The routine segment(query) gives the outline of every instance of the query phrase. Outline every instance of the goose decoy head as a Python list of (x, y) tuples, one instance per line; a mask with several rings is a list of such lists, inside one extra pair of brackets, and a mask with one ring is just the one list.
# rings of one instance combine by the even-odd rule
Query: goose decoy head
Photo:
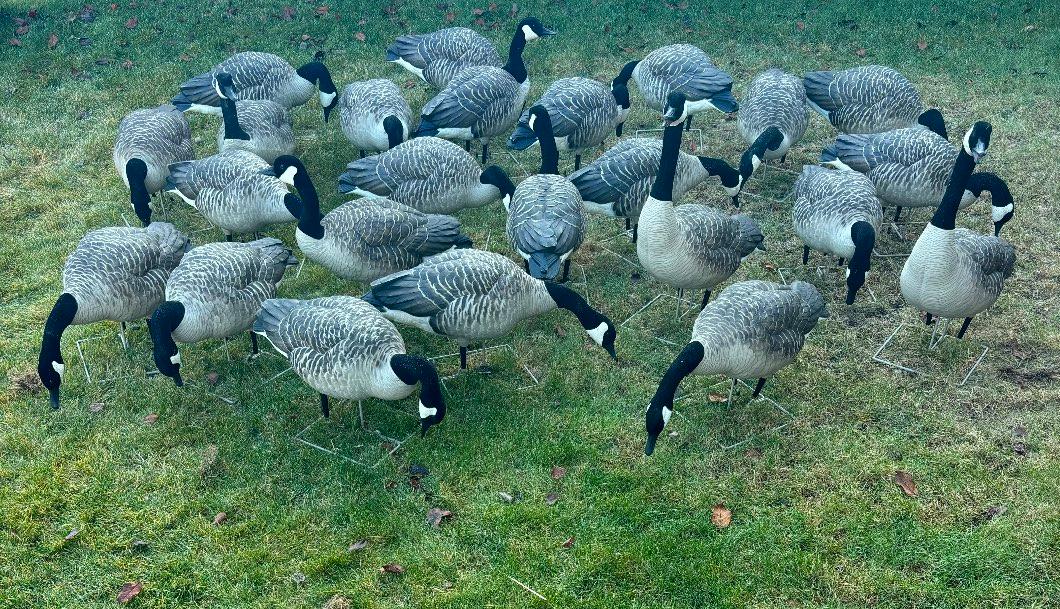
[(332, 111), (338, 104), (338, 93), (329, 71), (323, 62), (325, 55), (324, 50), (315, 52), (313, 60), (295, 70), (299, 76), (315, 84), (318, 88), (320, 102), (323, 109), (323, 118), (326, 123)]
[(185, 308), (181, 303), (173, 301), (165, 301), (155, 311), (148, 324), (153, 343), (153, 359), (160, 373), (172, 379), (179, 388), (184, 385), (180, 372), (181, 357), (172, 336), (173, 332), (183, 319), (185, 312)]
[(617, 361), (617, 355), (615, 347), (615, 343), (617, 336), (617, 332), (612, 321), (604, 315), (590, 308), (590, 312), (595, 315), (587, 315), (587, 320), (582, 320), (583, 326), (590, 338), (600, 346), (611, 356), (613, 360)]
[(228, 73), (221, 72), (215, 76), (214, 84), (215, 90), (221, 99), (236, 100), (236, 95), (233, 77)]
[(966, 153), (970, 155), (976, 164), (980, 163), (987, 153), (989, 147), (992, 131), (992, 126), (989, 122), (979, 121), (974, 124), (967, 132), (963, 141), (963, 148)]
[(292, 155), (281, 155), (275, 159), (272, 167), (266, 168), (260, 171), (260, 174), (272, 177), (276, 177), (289, 186), (294, 186), (296, 176), (300, 173), (305, 173), (305, 166), (298, 158)]
[(918, 118), (918, 124), (922, 125), (945, 139), (949, 139), (944, 118), (941, 112), (937, 109), (932, 108), (923, 112)]
[(871, 255), (875, 244), (876, 234), (875, 228), (867, 221), (858, 221), (852, 225), (850, 231), (851, 239), (854, 245), (854, 251), (848, 263), (846, 274), (847, 293), (846, 300), (846, 305), (852, 305), (855, 300), (857, 291), (864, 285), (869, 271), (871, 260)]
[(764, 160), (767, 151), (779, 149), (784, 139), (783, 133), (775, 126), (767, 129), (761, 133), (742, 155), (740, 165), (740, 173), (745, 183), (751, 177)]
[(999, 236), (1003, 226), (1013, 218), (1014, 206), (1014, 200), (1006, 182), (994, 173), (986, 172), (976, 172), (970, 176), (967, 188), (971, 197), (980, 197), (985, 190), (991, 193), (991, 215), (994, 226), (994, 235)]
[(647, 438), (645, 446), (645, 455), (649, 456), (653, 454), (658, 439), (673, 413), (673, 402), (676, 391), (681, 381), (695, 370), (702, 361), (705, 353), (704, 345), (696, 339), (687, 344), (668, 369), (661, 381), (646, 410), (645, 419)]
[(384, 118), (382, 123), (385, 132), (388, 138), (388, 150), (392, 149), (405, 141), (406, 135), (405, 126), (397, 116), (389, 115)]
[(687, 99), (683, 93), (674, 91), (670, 93), (667, 98), (667, 103), (662, 115), (664, 126), (672, 126), (680, 123), (688, 118), (687, 105), (686, 103)]
[(542, 37), (555, 35), (556, 32), (546, 27), (535, 17), (527, 17), (518, 24), (518, 30), (522, 33), (524, 40), (529, 41)]
[(46, 322), (37, 367), (38, 374), (43, 385), (49, 392), (49, 399), (52, 409), (60, 408), (59, 391), (65, 369), (65, 363), (60, 351), (60, 343), (63, 332), (72, 322), (76, 314), (78, 307), (76, 299), (70, 293), (63, 293), (57, 300)]
[(502, 202), (507, 210), (515, 191), (515, 186), (509, 176), (504, 169), (496, 165), (491, 165), (484, 170), (480, 176), (480, 183), (493, 186), (498, 190)]
[(421, 424), (421, 437), (425, 436), (429, 428), (442, 422), (446, 413), (446, 406), (441, 393), (440, 383), (436, 368), (432, 362), (422, 357), (403, 354), (396, 354), (390, 358), (391, 369), (398, 378), (407, 385), (420, 384), (420, 397), (418, 407), (418, 411)]

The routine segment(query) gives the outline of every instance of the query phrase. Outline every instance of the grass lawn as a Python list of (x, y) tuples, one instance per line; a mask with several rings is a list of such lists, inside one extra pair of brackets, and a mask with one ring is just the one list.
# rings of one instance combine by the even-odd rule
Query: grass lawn
[[(328, 10), (294, 0), (285, 20), (283, 3), (128, 0), (95, 3), (91, 20), (74, 0), (41, 2), (24, 32), (14, 18), (27, 18), (25, 3), (3, 2), (0, 23), (19, 44), (3, 41), (0, 116), (0, 366), (7, 372), (0, 395), (0, 607), (112, 607), (124, 583), (141, 581), (140, 607), (322, 607), (449, 607), (1040, 607), (1060, 605), (1060, 349), (1057, 234), (1060, 17), (1049, 3), (888, 2), (884, 8), (847, 0), (760, 3), (558, 2), (481, 3), (327, 2)], [(132, 350), (121, 351), (113, 323), (71, 328), (64, 337), (64, 408), (52, 413), (45, 394), (24, 389), (21, 379), (33, 376), (42, 325), (60, 289), (61, 263), (85, 231), (135, 218), (109, 156), (116, 126), (127, 111), (167, 100), (182, 81), (238, 50), (272, 51), (299, 65), (322, 47), (337, 85), (369, 77), (393, 77), (417, 110), (434, 92), (383, 60), (384, 47), (400, 33), (475, 23), (477, 7), (485, 10), (477, 27), (504, 48), (516, 20), (532, 13), (561, 33), (527, 47), (533, 99), (555, 78), (580, 74), (609, 80), (623, 63), (666, 43), (697, 43), (735, 77), (738, 98), (756, 73), (773, 65), (795, 72), (879, 62), (900, 68), (946, 116), (954, 138), (978, 118), (994, 122), (994, 138), (984, 168), (1009, 180), (1017, 210), (1004, 235), (1017, 246), (1018, 266), (997, 305), (974, 320), (965, 345), (949, 342), (925, 357), (927, 336), (898, 293), (901, 258), (880, 258), (856, 306), (843, 306), (841, 273), (797, 269), (830, 296), (833, 315), (812, 333), (801, 356), (767, 384), (765, 393), (795, 415), (791, 425), (766, 403), (717, 404), (718, 379), (691, 377), (654, 457), (643, 458), (643, 411), (662, 373), (690, 333), (693, 317), (663, 300), (621, 327), (618, 366), (588, 340), (572, 316), (557, 312), (524, 323), (510, 336), (512, 347), (472, 356), (476, 370), (445, 381), (449, 417), (424, 440), (416, 438), (374, 469), (359, 467), (291, 440), (319, 416), (315, 394), (290, 373), (270, 380), (285, 364), (271, 355), (247, 363), (248, 340), (207, 343), (182, 348), (186, 388), (142, 374), (150, 366), (150, 342), (142, 324), (131, 331)], [(766, 229), (768, 253), (748, 259), (733, 279), (777, 279), (776, 269), (795, 266), (801, 253), (785, 197), (802, 163), (811, 163), (834, 132), (818, 118), (783, 167), (765, 166), (745, 192), (744, 207)], [(619, 322), (666, 288), (632, 273), (635, 251), (612, 221), (594, 216), (590, 237), (575, 258), (573, 287)], [(334, 181), (353, 153), (335, 123), (324, 125), (316, 100), (294, 112), (299, 150), (320, 188), (325, 210), (341, 202)], [(380, 441), (358, 429), (356, 404), (342, 403), (302, 437), (358, 459), (379, 458)], [(284, 298), (364, 292), (311, 262), (279, 288)], [(502, 208), (496, 204), (460, 216), (479, 246), (508, 254)], [(736, 161), (741, 147), (734, 123), (717, 114), (696, 118), (707, 153)], [(901, 321), (910, 323), (887, 354), (934, 372), (913, 377), (871, 361), (875, 349)], [(397, 435), (412, 432), (417, 422), (376, 402), (364, 403), (367, 421)], [(493, 157), (521, 178), (539, 162), (536, 149), (510, 156), (498, 142)], [(403, 327), (411, 352), (452, 354), (456, 345)], [(213, 153), (216, 119), (192, 115), (198, 153)], [(169, 219), (187, 232), (208, 228), (188, 207), (170, 202)], [(636, 94), (627, 133), (659, 125)], [(74, 341), (80, 340), (95, 374), (120, 377), (112, 383), (86, 383)], [(958, 221), (986, 233), (990, 212), (981, 202)], [(707, 184), (687, 198), (727, 207), (722, 190)], [(909, 497), (893, 482), (896, 470), (910, 472), (918, 493)], [(990, 350), (967, 385), (956, 384), (984, 345)], [(710, 517), (716, 503), (731, 509), (731, 526), (717, 528)], [(435, 529), (424, 520), (431, 507), (453, 512)], [(886, 252), (908, 251), (910, 244), (888, 236), (879, 245)], [(430, 474), (410, 481), (410, 465), (426, 467)], [(443, 374), (455, 373), (456, 359), (439, 361)], [(404, 574), (380, 573), (388, 562), (403, 566)], [(273, 232), (293, 245), (292, 225)], [(203, 229), (194, 239), (217, 240), (220, 233)]]

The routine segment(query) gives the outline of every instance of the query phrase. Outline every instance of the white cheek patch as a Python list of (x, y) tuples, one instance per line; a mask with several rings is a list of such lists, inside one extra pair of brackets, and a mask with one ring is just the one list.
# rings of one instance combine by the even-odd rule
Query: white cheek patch
[(523, 25), (521, 29), (523, 33), (524, 37), (526, 41), (530, 41), (538, 38), (538, 36), (532, 29), (529, 25)]
[(536, 114), (531, 114), (528, 120), (527, 126), (533, 131), (537, 116)]
[(422, 419), (430, 418), (436, 415), (438, 410), (437, 408), (432, 408), (425, 406), (421, 400), (418, 404), (419, 417)]
[(179, 352), (176, 353), (169, 358), (172, 365), (181, 365), (181, 357)]
[(599, 345), (602, 346), (604, 336), (609, 328), (608, 324), (603, 321), (600, 325), (593, 329), (587, 330), (587, 334)]
[(970, 144), (970, 138), (972, 134), (972, 130), (970, 128), (966, 133), (963, 139), (963, 146), (966, 153), (970, 155), (972, 154), (972, 148)]
[(338, 92), (326, 93), (322, 91), (319, 94), (320, 104), (325, 107), (329, 107), (336, 97)]
[(1011, 203), (1007, 205), (1002, 207), (996, 206), (992, 207), (992, 220), (995, 222), (1000, 222), (1008, 213), (1012, 212), (1013, 208), (1013, 204)]
[(52, 361), (52, 366), (56, 373), (61, 377), (63, 376), (65, 369), (65, 365), (56, 361)]
[(753, 155), (751, 160), (753, 169), (754, 170), (756, 171), (761, 164), (762, 163), (762, 159), (758, 156), (757, 155)]
[(279, 178), (282, 182), (293, 187), (294, 183), (294, 178), (297, 172), (297, 168), (293, 166), (287, 168)]
[(664, 405), (662, 409), (662, 415), (664, 426), (667, 425), (673, 413), (672, 409)]
[(505, 194), (502, 199), (503, 204), (506, 210), (508, 210), (510, 206), (511, 200), (511, 195), (507, 194)]
[(213, 82), (213, 86), (215, 91), (219, 97), (219, 98), (223, 99), (227, 99), (227, 98), (223, 93), (217, 80), (215, 79)]
[(851, 274), (851, 269), (848, 267), (845, 272), (845, 277), (849, 279), (849, 278)]

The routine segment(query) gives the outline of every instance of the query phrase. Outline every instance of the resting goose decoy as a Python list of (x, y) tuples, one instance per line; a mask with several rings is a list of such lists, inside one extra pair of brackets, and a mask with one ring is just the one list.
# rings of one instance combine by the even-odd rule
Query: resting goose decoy
[(60, 346), (63, 331), (70, 325), (84, 325), (106, 320), (118, 321), (124, 329), (124, 323), (147, 317), (164, 298), (166, 281), (189, 247), (189, 239), (170, 223), (154, 222), (143, 228), (123, 227), (102, 228), (87, 233), (67, 259), (63, 271), (63, 291), (54, 305), (45, 324), (38, 364), (38, 373), (44, 387), (48, 389), (52, 408), (60, 408), (59, 392), (65, 368)]
[[(461, 27), (452, 27), (425, 34), (411, 34), (398, 37), (386, 52), (386, 61), (398, 64), (417, 77), (439, 89), (445, 88), (456, 75), (467, 67), (481, 66), (502, 67), (504, 63), (495, 45), (476, 31)], [(534, 17), (527, 17), (516, 26), (516, 36), (521, 35), (526, 41), (555, 34)]]
[(281, 155), (294, 153), (295, 141), (290, 115), (287, 109), (277, 103), (267, 100), (235, 100), (231, 74), (219, 73), (216, 82), (219, 93), (223, 120), (217, 136), (218, 151), (233, 150), (246, 150), (259, 156), (267, 162), (271, 162)]
[(576, 187), (564, 177), (558, 174), (558, 154), (549, 113), (543, 105), (530, 108), (528, 123), (539, 139), (542, 159), (539, 173), (529, 177), (519, 184), (507, 207), (508, 215), (506, 230), (509, 241), (518, 254), (526, 261), (526, 270), (535, 278), (554, 281), (563, 267), (562, 281), (566, 281), (569, 274), (570, 256), (581, 244), (585, 237), (586, 221), (582, 199)]
[(112, 155), (115, 167), (128, 188), (133, 209), (144, 226), (150, 224), (152, 211), (149, 205), (151, 195), (162, 190), (169, 173), (168, 166), (175, 162), (193, 160), (195, 156), (189, 124), (184, 114), (171, 105), (167, 104), (154, 108), (138, 109), (125, 116), (119, 124)]
[(343, 133), (364, 159), (366, 151), (375, 152), (388, 151), (406, 140), (409, 136), (412, 112), (396, 84), (387, 79), (373, 79), (351, 83), (345, 87), (339, 99), (339, 120)]
[(349, 296), (331, 296), (304, 301), (285, 299), (265, 299), (253, 325), (253, 331), (265, 337), (289, 362), (294, 372), (319, 394), (323, 416), (330, 417), (329, 396), (341, 399), (358, 400), (374, 398), (390, 401), (403, 399), (412, 393), (417, 383), (421, 386), (418, 412), (421, 424), (421, 436), (444, 419), (446, 409), (436, 368), (429, 359), (407, 354), (404, 342), (398, 330), (372, 306), (357, 298)]
[(685, 95), (689, 105), (686, 128), (691, 128), (691, 116), (712, 108), (725, 113), (737, 112), (739, 106), (731, 91), (733, 83), (732, 77), (718, 68), (703, 50), (691, 44), (675, 44), (656, 49), (648, 54), (643, 60), (626, 64), (624, 70), (632, 66), (632, 76), (647, 106), (659, 112), (665, 111), (670, 93), (679, 92)]
[[(536, 38), (538, 34), (528, 26), (519, 28), (512, 40), (507, 63), (501, 68), (490, 66), (474, 66), (460, 72), (432, 99), (423, 107), (417, 136), (436, 136), (451, 140), (464, 141), (469, 149), (471, 141), (482, 142), (482, 163), (487, 163), (489, 140), (509, 130), (517, 121), (529, 91), (530, 84), (522, 54), (527, 41)], [(553, 31), (545, 29), (540, 35), (552, 35)]]
[[(560, 79), (552, 83), (535, 105), (544, 107), (552, 118), (555, 145), (560, 150), (572, 150), (575, 155), (575, 170), (580, 169), (583, 150), (599, 147), (613, 130), (619, 138), (630, 107), (628, 82), (633, 69), (625, 69), (612, 81), (610, 90), (603, 84), (595, 80), (577, 77)], [(516, 150), (525, 150), (539, 140), (529, 124), (530, 113), (526, 110), (521, 117), (515, 131), (509, 139), (509, 147)]]
[[(707, 304), (712, 290), (735, 272), (744, 258), (763, 246), (763, 235), (758, 225), (746, 215), (729, 216), (704, 205), (694, 204), (674, 205), (674, 185), (682, 134), (682, 124), (688, 114), (677, 114), (671, 105), (664, 116), (666, 124), (659, 170), (638, 219), (639, 236), (636, 247), (638, 258), (644, 269), (657, 279), (680, 290), (704, 290), (702, 306)], [(672, 93), (673, 98), (683, 97), (682, 93)]]
[(782, 139), (776, 148), (766, 147), (760, 160), (784, 159), (790, 147), (801, 139), (807, 129), (806, 95), (801, 78), (777, 69), (770, 69), (760, 74), (751, 82), (740, 106), (737, 122), (737, 127), (746, 144), (753, 146), (762, 138), (770, 139), (775, 136), (766, 133), (773, 127), (779, 131)]
[(901, 272), (900, 283), (902, 295), (910, 305), (926, 313), (927, 324), (936, 316), (950, 319), (965, 318), (957, 338), (962, 338), (974, 316), (992, 306), (1000, 295), (1006, 279), (1012, 274), (1015, 262), (1015, 251), (1012, 245), (1000, 237), (981, 235), (967, 229), (954, 227), (959, 205), (975, 166), (987, 152), (993, 127), (987, 122), (977, 122), (965, 135), (953, 167), (948, 187), (931, 221), (918, 238)]
[[(160, 373), (173, 379), (176, 386), (182, 386), (181, 359), (176, 342), (193, 343), (208, 339), (226, 338), (251, 329), (263, 301), (275, 295), (276, 287), (287, 268), (299, 263), (280, 239), (264, 238), (246, 243), (228, 242), (209, 243), (194, 248), (186, 254), (171, 274), (165, 289), (165, 299), (155, 310), (151, 317), (150, 330), (153, 342), (153, 357)], [(256, 335), (251, 332), (252, 352), (258, 353)]]
[(221, 113), (221, 98), (214, 84), (215, 74), (226, 73), (232, 75), (237, 100), (267, 100), (277, 103), (286, 108), (291, 108), (305, 104), (312, 97), (314, 90), (319, 89), (319, 97), (325, 121), (337, 102), (337, 91), (327, 68), (323, 63), (324, 54), (321, 50), (314, 55), (314, 60), (296, 69), (283, 59), (273, 54), (257, 52), (243, 52), (235, 54), (220, 63), (210, 71), (193, 77), (182, 84), (179, 92), (171, 101), (178, 110), (217, 114)]
[(363, 299), (381, 311), (388, 319), (455, 340), (460, 347), (461, 369), (467, 368), (467, 346), (472, 343), (499, 337), (512, 329), (518, 322), (557, 308), (572, 311), (591, 338), (614, 358), (615, 326), (606, 316), (589, 306), (581, 296), (563, 285), (536, 279), (527, 274), (508, 258), (499, 254), (473, 249), (459, 249), (428, 257), (419, 266), (376, 280)]
[(857, 292), (865, 282), (876, 237), (883, 215), (882, 205), (871, 182), (864, 176), (856, 172), (831, 170), (818, 166), (805, 166), (793, 188), (793, 206), (792, 213), (795, 232), (804, 243), (803, 264), (807, 263), (810, 249), (838, 256), (840, 265), (847, 261), (846, 283), (847, 287), (846, 304), (853, 304)]
[(806, 336), (817, 324), (819, 319), (829, 317), (829, 312), (821, 295), (814, 285), (799, 280), (786, 285), (762, 281), (744, 281), (732, 285), (723, 290), (717, 299), (701, 311), (694, 324), (691, 341), (687, 344), (666, 372), (646, 411), (645, 417), (647, 436), (645, 455), (652, 455), (658, 438), (673, 414), (675, 393), (681, 381), (690, 374), (721, 375), (735, 379), (759, 378), (751, 398), (758, 396), (767, 379), (792, 361), (802, 349)]
[(339, 179), (339, 192), (366, 197), (383, 197), (427, 213), (451, 214), (466, 208), (480, 207), (513, 195), (515, 187), (508, 175), (500, 166), (492, 165), (483, 170), (473, 156), (454, 143), (435, 137), (416, 137), (380, 154), (351, 162)]
[(946, 138), (947, 134), (944, 119), (937, 109), (924, 110), (919, 92), (907, 78), (893, 68), (877, 65), (868, 65), (837, 71), (819, 71), (807, 73), (803, 80), (806, 95), (811, 108), (823, 116), (839, 131), (850, 134), (873, 133), (921, 125)]
[(198, 211), (212, 224), (221, 229), (229, 242), (234, 234), (250, 234), (258, 232), (271, 225), (296, 221), (300, 216), (301, 202), (279, 179), (262, 175), (261, 171), (272, 167), (260, 157), (246, 150), (232, 149), (202, 159), (171, 164), (165, 189), (179, 197)]
[(425, 257), (454, 248), (472, 247), (472, 241), (461, 232), (460, 222), (451, 216), (428, 214), (384, 198), (367, 198), (344, 203), (322, 217), (317, 192), (302, 162), (294, 156), (281, 156), (264, 174), (278, 176), (284, 183), (295, 187), (302, 202), (301, 213), (295, 235), (300, 250), (310, 259), (324, 266), (341, 278), (365, 282), (417, 265)]

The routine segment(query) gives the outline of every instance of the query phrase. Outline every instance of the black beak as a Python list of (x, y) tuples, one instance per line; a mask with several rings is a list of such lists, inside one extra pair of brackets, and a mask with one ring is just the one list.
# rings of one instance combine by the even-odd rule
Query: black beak
[(262, 175), (272, 177), (278, 177), (273, 168), (269, 166), (269, 168), (262, 169), (259, 173)]
[(740, 208), (739, 195), (739, 194), (732, 196), (731, 200), (734, 207), (738, 209)]
[(334, 106), (325, 106), (323, 109), (323, 119), (325, 123), (328, 123), (330, 115)]
[(1002, 228), (1004, 224), (1003, 222), (995, 222), (994, 225), (994, 235), (995, 237), (999, 237)]
[(180, 373), (179, 369), (172, 378), (174, 382), (177, 387), (184, 387), (184, 382)]
[(607, 351), (614, 361), (618, 361), (616, 351), (613, 345), (609, 346), (605, 346), (604, 349)]
[(615, 134), (616, 132), (616, 137), (621, 137), (622, 135), (624, 123), (621, 123), (616, 126)]
[(846, 299), (846, 304), (851, 306), (854, 302), (856, 297), (856, 290), (850, 289), (848, 288)]
[(644, 451), (646, 456), (650, 456), (653, 454), (658, 437), (658, 435), (653, 435), (649, 434), (646, 443)]
[(59, 387), (49, 388), (49, 401), (52, 409), (57, 411), (60, 407), (59, 394)]
[(430, 419), (421, 419), (421, 438), (425, 437), (426, 433), (433, 424)]

